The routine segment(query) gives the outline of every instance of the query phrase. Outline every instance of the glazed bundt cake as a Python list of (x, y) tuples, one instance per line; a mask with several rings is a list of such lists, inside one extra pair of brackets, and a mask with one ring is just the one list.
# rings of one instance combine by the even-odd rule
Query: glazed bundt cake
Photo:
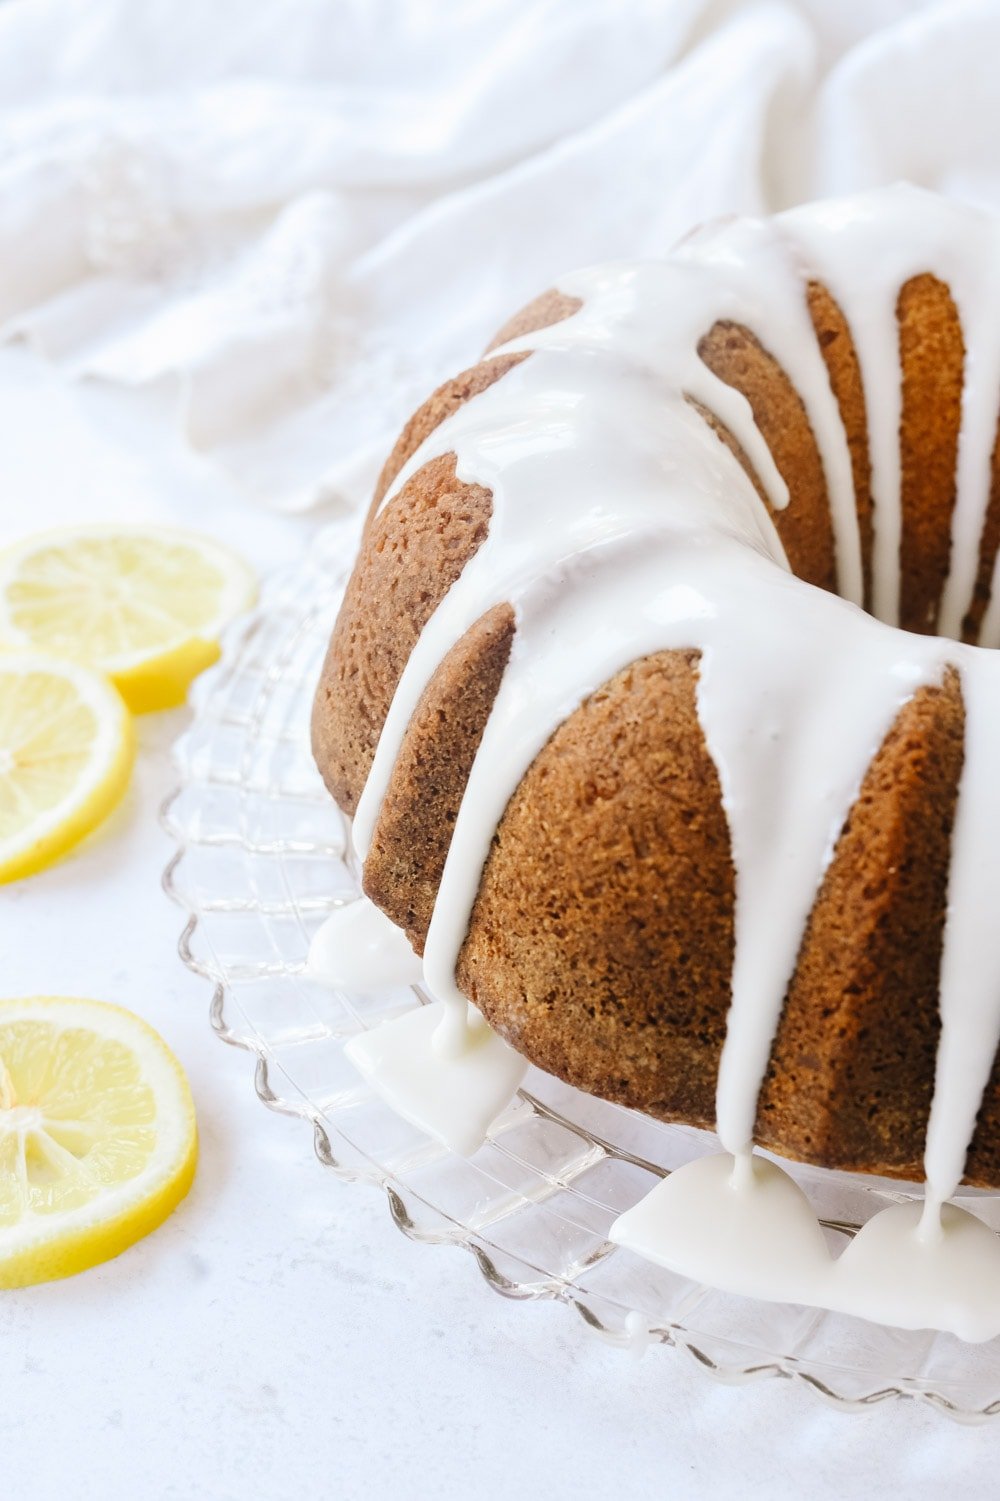
[(662, 263), (615, 265), (571, 276), (508, 323), (480, 363), (440, 388), (408, 422), (382, 473), (319, 683), (313, 717), (314, 755), (331, 794), (354, 819), (366, 892), (422, 953), (431, 992), (466, 995), (520, 1055), (582, 1089), (663, 1118), (716, 1129), (732, 1152), (754, 1142), (807, 1163), (934, 1182), (943, 1198), (960, 1180), (1000, 1187), (1000, 653), (1000, 590), (993, 587), (1000, 532), (1000, 230), (991, 218), (910, 187), (699, 230)]

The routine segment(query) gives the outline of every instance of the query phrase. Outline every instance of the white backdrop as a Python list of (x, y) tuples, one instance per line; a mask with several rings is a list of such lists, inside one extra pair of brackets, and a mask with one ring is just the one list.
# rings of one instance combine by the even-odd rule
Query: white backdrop
[[(501, 318), (573, 263), (662, 250), (695, 219), (903, 176), (1000, 203), (1000, 3), (724, 3), (683, 0), (337, 4), (321, 0), (11, 0), (0, 7), (0, 320), (16, 341), (0, 352), (0, 537), (71, 517), (145, 516), (199, 525), (237, 544), (260, 568), (296, 556), (322, 515), (356, 500), (388, 431), (436, 378), (468, 362)], [(73, 1280), (0, 1298), (0, 1493), (6, 1501), (405, 1497), (720, 1497), (987, 1496), (993, 1489), (997, 1430), (962, 1431), (913, 1406), (889, 1405), (848, 1420), (784, 1383), (720, 1389), (670, 1351), (650, 1351), (640, 1365), (597, 1342), (565, 1309), (504, 1303), (485, 1290), (470, 1259), (412, 1246), (396, 1232), (376, 1195), (336, 1184), (313, 1160), (306, 1130), (268, 1114), (251, 1094), (248, 1061), (211, 1037), (206, 986), (185, 973), (174, 953), (180, 918), (157, 888), (169, 850), (154, 815), (171, 782), (167, 748), (186, 720), (183, 711), (143, 720), (140, 768), (124, 808), (80, 854), (36, 879), (0, 890), (4, 994), (49, 990), (105, 996), (145, 1014), (177, 1049), (193, 1081), (204, 1143), (193, 1195), (157, 1234), (116, 1261)]]
[(356, 500), (390, 435), (436, 381), (466, 365), (510, 312), (576, 264), (662, 252), (696, 221), (724, 212), (755, 211), (902, 177), (1000, 204), (999, 5), (993, 0), (954, 0), (932, 5), (883, 0), (265, 0), (16, 0), (0, 10), (0, 333), (25, 333), (65, 369), (127, 384), (170, 382), (189, 443), (213, 453), (261, 500), (285, 508)]

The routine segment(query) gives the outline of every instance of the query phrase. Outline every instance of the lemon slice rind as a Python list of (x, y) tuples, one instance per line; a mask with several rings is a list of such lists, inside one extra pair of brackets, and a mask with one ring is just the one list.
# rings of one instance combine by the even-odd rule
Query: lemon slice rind
[[(31, 648), (73, 658), (111, 677), (134, 713), (164, 708), (183, 702), (191, 680), (220, 656), (219, 638), (234, 617), (250, 608), (256, 599), (256, 579), (242, 560), (215, 539), (173, 527), (135, 524), (99, 524), (62, 528), (23, 538), (0, 553), (0, 641), (11, 647)], [(115, 641), (116, 629), (121, 636), (142, 635), (142, 643), (128, 648)]]
[[(134, 725), (120, 694), (104, 677), (70, 661), (33, 654), (0, 654), (0, 695), (4, 677), (42, 676), (70, 684), (81, 704), (91, 711), (97, 732), (90, 746), (86, 765), (64, 798), (41, 812), (28, 824), (0, 841), (0, 883), (18, 879), (51, 864), (99, 825), (121, 799), (127, 787), (135, 753)], [(5, 772), (4, 760), (11, 748), (0, 744), (0, 782)]]
[[(134, 1054), (140, 1064), (143, 1083), (149, 1086), (156, 1104), (156, 1141), (141, 1174), (104, 1188), (88, 1203), (47, 1216), (27, 1211), (14, 1225), (0, 1225), (0, 1290), (67, 1277), (116, 1256), (160, 1225), (190, 1190), (197, 1159), (197, 1130), (190, 1088), (180, 1064), (154, 1029), (133, 1013), (109, 1003), (73, 998), (41, 996), (0, 1001), (0, 1042), (5, 1027), (20, 1021), (39, 1022), (93, 1034), (101, 1040), (120, 1043)], [(4, 1129), (3, 1112), (0, 1108), (0, 1134)]]

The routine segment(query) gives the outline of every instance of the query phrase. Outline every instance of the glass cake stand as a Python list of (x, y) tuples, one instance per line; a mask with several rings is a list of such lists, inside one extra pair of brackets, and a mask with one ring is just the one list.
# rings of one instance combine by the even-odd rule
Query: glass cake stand
[[(918, 1399), (959, 1420), (978, 1421), (1000, 1414), (1000, 1340), (974, 1347), (945, 1334), (904, 1332), (813, 1309), (733, 1297), (648, 1264), (608, 1240), (609, 1225), (674, 1167), (717, 1146), (709, 1134), (662, 1124), (586, 1095), (534, 1069), (480, 1151), (469, 1160), (451, 1154), (384, 1107), (343, 1056), (343, 1043), (353, 1035), (426, 1000), (416, 989), (336, 994), (310, 980), (304, 965), (311, 937), (330, 911), (359, 893), (345, 821), (324, 791), (310, 755), (308, 732), (311, 697), (354, 547), (354, 529), (339, 525), (322, 533), (305, 562), (272, 578), (257, 612), (229, 634), (222, 662), (196, 686), (194, 724), (175, 746), (178, 786), (163, 808), (163, 822), (178, 846), (163, 877), (166, 890), (187, 912), (179, 949), (184, 962), (213, 986), (210, 1016), (219, 1037), (255, 1055), (255, 1090), (266, 1105), (309, 1122), (318, 1156), (336, 1176), (382, 1189), (395, 1224), (416, 1242), (467, 1248), (492, 1289), (512, 1299), (557, 1298), (606, 1339), (622, 1347), (669, 1344), (707, 1373), (730, 1383), (771, 1376), (798, 1381), (841, 1408), (862, 1408), (894, 1398)], [(885, 1203), (909, 1197), (898, 1185), (793, 1166), (835, 1245)], [(975, 1211), (1000, 1227), (1000, 1199), (976, 1198)]]

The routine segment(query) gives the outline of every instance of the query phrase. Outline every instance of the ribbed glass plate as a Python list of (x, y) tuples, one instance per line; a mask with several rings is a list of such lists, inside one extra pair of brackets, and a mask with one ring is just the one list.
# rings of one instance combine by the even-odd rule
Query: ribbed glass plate
[[(974, 1422), (1000, 1413), (1000, 1341), (973, 1347), (944, 1334), (902, 1332), (797, 1306), (768, 1304), (727, 1295), (648, 1265), (607, 1240), (610, 1223), (676, 1165), (715, 1147), (708, 1134), (661, 1124), (582, 1094), (535, 1070), (482, 1149), (468, 1161), (450, 1154), (386, 1109), (342, 1056), (345, 1039), (422, 1001), (411, 989), (335, 994), (311, 981), (304, 970), (310, 939), (330, 910), (358, 894), (345, 823), (321, 785), (308, 748), (311, 698), (355, 543), (352, 529), (330, 528), (301, 565), (272, 579), (259, 610), (230, 635), (222, 663), (198, 683), (194, 724), (175, 747), (179, 784), (162, 813), (177, 848), (163, 879), (166, 889), (188, 913), (179, 948), (185, 964), (212, 983), (211, 1021), (221, 1038), (256, 1055), (255, 1085), (264, 1104), (310, 1122), (317, 1154), (337, 1176), (381, 1188), (396, 1224), (415, 1241), (469, 1249), (491, 1288), (513, 1299), (558, 1298), (607, 1339), (624, 1346), (670, 1344), (706, 1372), (731, 1383), (766, 1376), (798, 1380), (840, 1407), (863, 1407), (897, 1397), (923, 1400), (955, 1418)], [(836, 1244), (884, 1203), (906, 1197), (899, 1186), (793, 1167)], [(1000, 1227), (1000, 1200), (976, 1198), (976, 1211)]]

